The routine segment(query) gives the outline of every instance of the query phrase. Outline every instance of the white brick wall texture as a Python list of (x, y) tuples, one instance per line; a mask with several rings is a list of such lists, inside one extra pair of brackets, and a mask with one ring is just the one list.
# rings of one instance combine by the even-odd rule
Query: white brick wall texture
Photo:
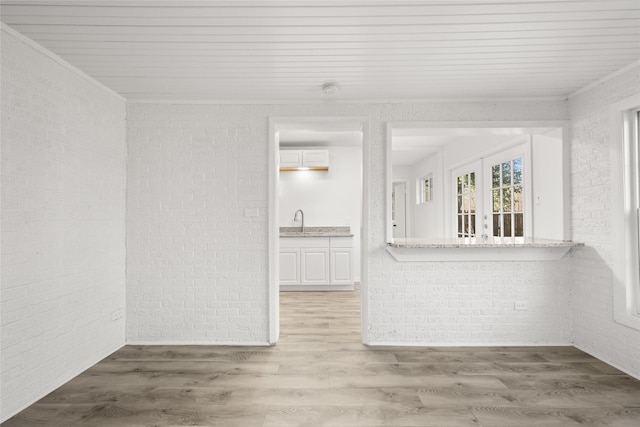
[[(371, 118), (369, 220), (370, 340), (379, 343), (466, 344), (567, 344), (571, 342), (569, 259), (556, 262), (491, 262), (397, 263), (384, 251), (386, 121), (475, 120), (565, 120), (567, 104), (560, 102), (496, 103), (256, 105), (129, 104), (128, 109), (127, 312), (127, 341), (139, 343), (267, 343), (267, 296), (268, 116), (367, 116)], [(248, 219), (242, 215), (244, 207), (259, 207), (260, 217)], [(514, 312), (514, 301), (527, 301), (529, 310)]]
[(125, 101), (75, 73), (4, 29), (1, 35), (1, 201), (2, 205), (1, 262), (1, 384), (0, 421), (4, 420), (78, 374), (124, 344), (124, 319), (111, 321), (111, 311), (124, 307), (125, 289), (125, 248), (124, 244), (126, 156)]
[(640, 331), (616, 323), (613, 318), (612, 269), (612, 212), (617, 208), (612, 206), (610, 155), (609, 105), (634, 94), (640, 93), (640, 65), (577, 95), (568, 102), (571, 121), (572, 225), (573, 239), (585, 243), (587, 247), (573, 251), (571, 272), (572, 286), (571, 292), (573, 327), (573, 339), (576, 346), (640, 378)]

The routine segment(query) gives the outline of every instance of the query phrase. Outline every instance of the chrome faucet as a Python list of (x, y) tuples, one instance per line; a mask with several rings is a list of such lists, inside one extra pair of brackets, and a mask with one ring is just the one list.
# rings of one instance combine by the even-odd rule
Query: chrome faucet
[(300, 209), (295, 212), (293, 222), (297, 221), (298, 215), (299, 212), (301, 215), (301, 227), (300, 232), (303, 233), (304, 233), (304, 212)]

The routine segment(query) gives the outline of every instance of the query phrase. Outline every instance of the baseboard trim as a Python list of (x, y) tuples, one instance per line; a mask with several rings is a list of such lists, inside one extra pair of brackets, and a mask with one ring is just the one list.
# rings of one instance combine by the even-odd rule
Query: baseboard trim
[(497, 343), (493, 342), (471, 343), (467, 342), (463, 343), (439, 342), (374, 342), (363, 343), (368, 346), (388, 346), (411, 347), (543, 347), (547, 346), (552, 347), (573, 347), (573, 343), (567, 342), (532, 343), (526, 342), (503, 342)]
[(8, 414), (3, 414), (3, 418), (0, 418), (0, 423), (3, 423), (35, 403), (50, 393), (73, 379), (105, 358), (122, 348), (126, 344), (121, 343), (105, 354), (82, 366), (82, 368), (74, 370), (72, 374), (65, 376), (65, 378), (53, 383), (54, 385), (47, 391), (15, 410)]
[(174, 341), (160, 340), (156, 341), (142, 340), (127, 340), (126, 345), (158, 345), (177, 346), (182, 345), (205, 346), (239, 346), (243, 347), (256, 346), (262, 346), (266, 347), (272, 345), (267, 342), (263, 341), (240, 342), (236, 341), (210, 341), (212, 342), (204, 341)]
[(573, 344), (574, 347), (600, 360), (603, 362), (608, 364), (630, 376), (636, 379), (640, 380), (640, 374), (635, 374), (630, 372), (626, 369), (612, 362), (605, 357), (602, 357), (595, 352), (596, 351), (591, 351), (586, 349), (579, 345)]

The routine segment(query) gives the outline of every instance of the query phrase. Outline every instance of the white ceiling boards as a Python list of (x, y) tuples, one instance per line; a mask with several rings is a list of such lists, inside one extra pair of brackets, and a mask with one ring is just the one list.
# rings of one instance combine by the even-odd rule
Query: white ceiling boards
[[(2, 22), (29, 37), (130, 100), (186, 99), (243, 102), (305, 102), (375, 100), (525, 98), (563, 97), (637, 60), (640, 56), (640, 3), (636, 0), (575, 1), (512, 1), (499, 3), (484, 1), (424, 1), (318, 2), (250, 1), (6, 1), (1, 6)], [(322, 83), (335, 80), (341, 88), (339, 93), (330, 97), (322, 92)]]

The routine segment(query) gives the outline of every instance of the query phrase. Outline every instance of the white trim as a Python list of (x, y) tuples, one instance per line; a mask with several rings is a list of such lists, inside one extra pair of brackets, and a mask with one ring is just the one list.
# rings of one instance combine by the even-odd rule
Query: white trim
[(369, 236), (368, 230), (369, 224), (369, 202), (370, 122), (368, 116), (269, 116), (269, 205), (270, 209), (269, 220), (269, 241), (268, 245), (269, 259), (268, 309), (269, 313), (269, 344), (277, 343), (279, 331), (279, 294), (280, 290), (278, 273), (279, 255), (279, 226), (278, 222), (279, 166), (279, 144), (276, 134), (279, 124), (319, 122), (320, 123), (358, 123), (363, 134), (362, 143), (362, 185), (361, 238), (361, 272), (360, 276), (361, 292), (361, 333), (362, 339), (366, 344), (369, 314), (368, 305), (368, 266)]
[(484, 342), (480, 343), (460, 342), (382, 342), (372, 342), (366, 345), (373, 347), (379, 346), (388, 347), (430, 347), (428, 348), (441, 347), (445, 348), (454, 347), (472, 347), (476, 348), (491, 347), (551, 347), (555, 346), (562, 347), (576, 347), (570, 342), (524, 342), (520, 341), (512, 342)]
[(393, 242), (393, 237), (392, 210), (391, 200), (393, 179), (392, 153), (393, 137), (392, 133), (393, 127), (391, 122), (385, 122), (386, 132), (386, 156), (385, 167), (386, 189), (386, 198), (385, 209), (386, 213), (385, 218), (386, 238), (385, 241), (389, 243)]
[(8, 26), (8, 25), (0, 21), (0, 29), (13, 36), (27, 45), (55, 62), (59, 65), (68, 70), (92, 84), (98, 88), (108, 93), (125, 102), (127, 102), (126, 98), (74, 66), (46, 48), (15, 30)]
[(581, 346), (574, 343), (573, 346), (578, 349), (599, 360), (615, 368), (636, 379), (640, 380), (640, 373), (633, 373), (617, 364), (611, 361), (606, 357), (598, 355), (596, 351), (588, 350)]
[(607, 81), (623, 73), (640, 65), (640, 59), (633, 62), (593, 82), (571, 93), (567, 96), (567, 100), (568, 100), (597, 86), (601, 85)]
[(369, 285), (369, 267), (369, 228), (370, 166), (370, 121), (368, 117), (362, 121), (363, 142), (362, 149), (362, 195), (361, 248), (361, 272), (360, 276), (361, 296), (361, 338), (363, 343), (367, 345), (369, 338)]
[(72, 373), (65, 376), (52, 383), (54, 385), (47, 387), (47, 391), (30, 400), (22, 405), (17, 409), (9, 413), (2, 413), (0, 416), (0, 423), (3, 423), (35, 403), (53, 391), (57, 389), (78, 376), (110, 355), (128, 345), (123, 342), (118, 344), (117, 344), (113, 350), (109, 350), (103, 355), (93, 359), (93, 361), (82, 365), (82, 367), (73, 370)]
[(268, 275), (267, 279), (268, 287), (268, 311), (269, 333), (268, 342), (272, 345), (277, 343), (279, 336), (279, 235), (279, 228), (278, 224), (279, 212), (278, 194), (279, 182), (279, 141), (277, 135), (277, 124), (269, 117), (268, 174), (269, 196), (268, 235), (269, 240), (268, 245)]
[(127, 342), (126, 346), (145, 345), (151, 345), (155, 346), (160, 345), (178, 346), (182, 345), (203, 346), (231, 346), (244, 347), (253, 346), (268, 347), (272, 345), (269, 342), (259, 341), (203, 341), (187, 340), (183, 341), (177, 340), (161, 340), (157, 341), (145, 340), (140, 340), (138, 341), (135, 340)]
[(626, 262), (628, 253), (638, 253), (633, 247), (635, 239), (630, 236), (629, 228), (636, 229), (628, 213), (631, 208), (630, 204), (633, 199), (631, 187), (627, 184), (629, 180), (630, 166), (625, 156), (629, 142), (625, 134), (625, 111), (640, 106), (640, 93), (624, 99), (610, 106), (610, 146), (613, 219), (612, 217), (613, 292), (613, 313), (615, 321), (628, 327), (640, 330), (640, 318), (637, 294), (640, 290), (638, 289), (634, 279), (638, 275), (634, 268), (635, 263)]
[(453, 247), (399, 247), (387, 246), (386, 250), (397, 262), (454, 262), (477, 261), (556, 261), (562, 259), (573, 247), (571, 243), (561, 246), (544, 247), (532, 246), (504, 246), (489, 247), (485, 246), (475, 247), (471, 243), (467, 246)]
[(289, 105), (293, 104), (316, 105), (337, 104), (404, 104), (455, 103), (494, 103), (499, 102), (503, 103), (542, 102), (566, 102), (567, 96), (555, 96), (553, 97), (497, 97), (491, 98), (479, 97), (475, 98), (471, 97), (427, 98), (393, 98), (383, 99), (377, 98), (367, 99), (363, 98), (345, 99), (331, 99), (329, 103), (326, 99), (311, 100), (305, 99), (245, 99), (241, 100), (227, 99), (170, 99), (164, 98), (158, 99), (150, 98), (130, 99), (126, 102), (133, 104), (186, 104), (209, 105), (251, 105), (255, 104), (260, 105)]

